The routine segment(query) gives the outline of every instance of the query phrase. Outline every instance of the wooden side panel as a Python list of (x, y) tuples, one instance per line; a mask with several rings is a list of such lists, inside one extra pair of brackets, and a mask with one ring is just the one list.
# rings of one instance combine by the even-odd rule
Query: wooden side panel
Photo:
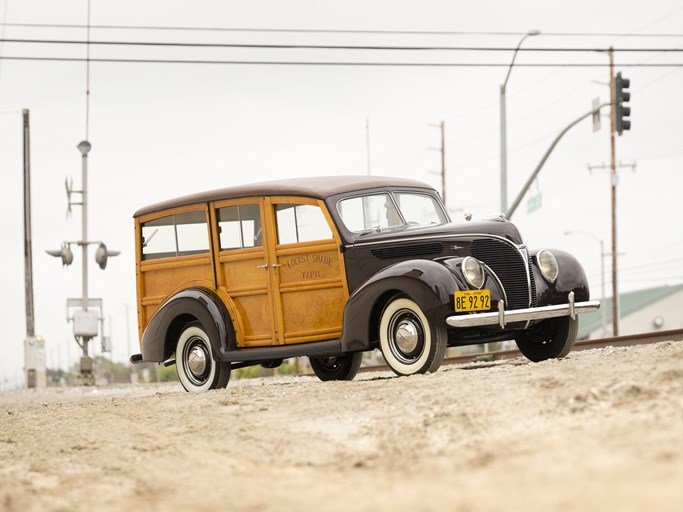
[(196, 211), (207, 211), (206, 205), (193, 205), (147, 215), (135, 219), (136, 272), (137, 290), (138, 328), (140, 340), (149, 321), (160, 306), (168, 297), (184, 289), (199, 286), (212, 288), (215, 284), (212, 255), (211, 250), (204, 253), (189, 255), (145, 260), (141, 260), (142, 252), (141, 224), (154, 219), (170, 215)]
[(199, 257), (190, 256), (160, 260), (144, 261), (140, 262), (140, 271), (144, 285), (144, 293), (141, 300), (142, 309), (141, 324), (145, 326), (159, 307), (167, 297), (183, 289), (195, 286), (213, 287), (213, 272), (210, 255), (203, 255)]
[(296, 248), (278, 249), (279, 273), (279, 290), (283, 312), (284, 340), (286, 344), (337, 338), (341, 336), (342, 318), (346, 295), (341, 276), (341, 270), (336, 243), (315, 243), (311, 244), (298, 244)]
[(270, 294), (268, 288), (268, 275), (269, 269), (265, 267), (266, 263), (263, 248), (221, 252), (219, 257), (220, 265), (220, 285), (232, 300), (238, 310), (243, 330), (240, 343), (244, 346), (260, 346), (273, 344), (273, 323)]

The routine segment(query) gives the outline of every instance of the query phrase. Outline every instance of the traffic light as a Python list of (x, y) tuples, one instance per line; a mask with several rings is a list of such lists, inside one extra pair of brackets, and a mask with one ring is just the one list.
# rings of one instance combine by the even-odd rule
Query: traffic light
[(630, 91), (626, 90), (630, 87), (630, 79), (621, 77), (621, 72), (616, 74), (615, 83), (615, 106), (616, 130), (621, 137), (623, 130), (630, 130), (631, 126), (631, 122), (629, 118), (631, 110), (630, 105), (624, 104), (630, 100)]

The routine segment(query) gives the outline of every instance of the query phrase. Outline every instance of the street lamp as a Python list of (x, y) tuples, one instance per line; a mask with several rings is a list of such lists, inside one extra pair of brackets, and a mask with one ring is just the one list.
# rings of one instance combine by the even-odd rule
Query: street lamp
[[(565, 231), (564, 235), (583, 235), (588, 236), (599, 242), (600, 246), (601, 274), (601, 303), (605, 298), (605, 278), (604, 259), (606, 255), (604, 248), (604, 241), (597, 236), (589, 232), (583, 231)], [(606, 316), (606, 309), (604, 306), (600, 308), (601, 313), (602, 333), (602, 337), (607, 337)]]
[(515, 50), (504, 82), (500, 87), (500, 122), (501, 126), (500, 145), (501, 170), (500, 185), (500, 195), (501, 213), (507, 212), (507, 163), (506, 130), (506, 87), (517, 53), (524, 41), (527, 37), (539, 35), (542, 32), (539, 30), (530, 30), (520, 40)]

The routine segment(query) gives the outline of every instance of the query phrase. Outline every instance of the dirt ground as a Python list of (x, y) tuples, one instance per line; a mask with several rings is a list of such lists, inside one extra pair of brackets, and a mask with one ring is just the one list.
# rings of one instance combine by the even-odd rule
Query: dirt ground
[(365, 373), (352, 382), (323, 383), (312, 377), (284, 378), (232, 381), (226, 389), (195, 395), (184, 393), (179, 384), (9, 392), (0, 393), (0, 511), (186, 510), (453, 511), (683, 511), (683, 342), (667, 342), (654, 345), (573, 352), (567, 359), (534, 364), (522, 359), (442, 367), (436, 374), (398, 378), (389, 373)]

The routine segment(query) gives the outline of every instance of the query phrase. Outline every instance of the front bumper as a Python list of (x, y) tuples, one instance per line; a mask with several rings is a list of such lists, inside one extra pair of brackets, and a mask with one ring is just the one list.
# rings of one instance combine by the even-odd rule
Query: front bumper
[(577, 314), (593, 312), (598, 310), (600, 306), (600, 301), (589, 301), (574, 303), (574, 292), (570, 292), (568, 296), (568, 304), (563, 304), (504, 311), (504, 300), (498, 301), (498, 312), (475, 313), (449, 316), (446, 320), (447, 324), (452, 327), (469, 327), (499, 324), (502, 330), (507, 323), (536, 320), (567, 316), (575, 318)]

